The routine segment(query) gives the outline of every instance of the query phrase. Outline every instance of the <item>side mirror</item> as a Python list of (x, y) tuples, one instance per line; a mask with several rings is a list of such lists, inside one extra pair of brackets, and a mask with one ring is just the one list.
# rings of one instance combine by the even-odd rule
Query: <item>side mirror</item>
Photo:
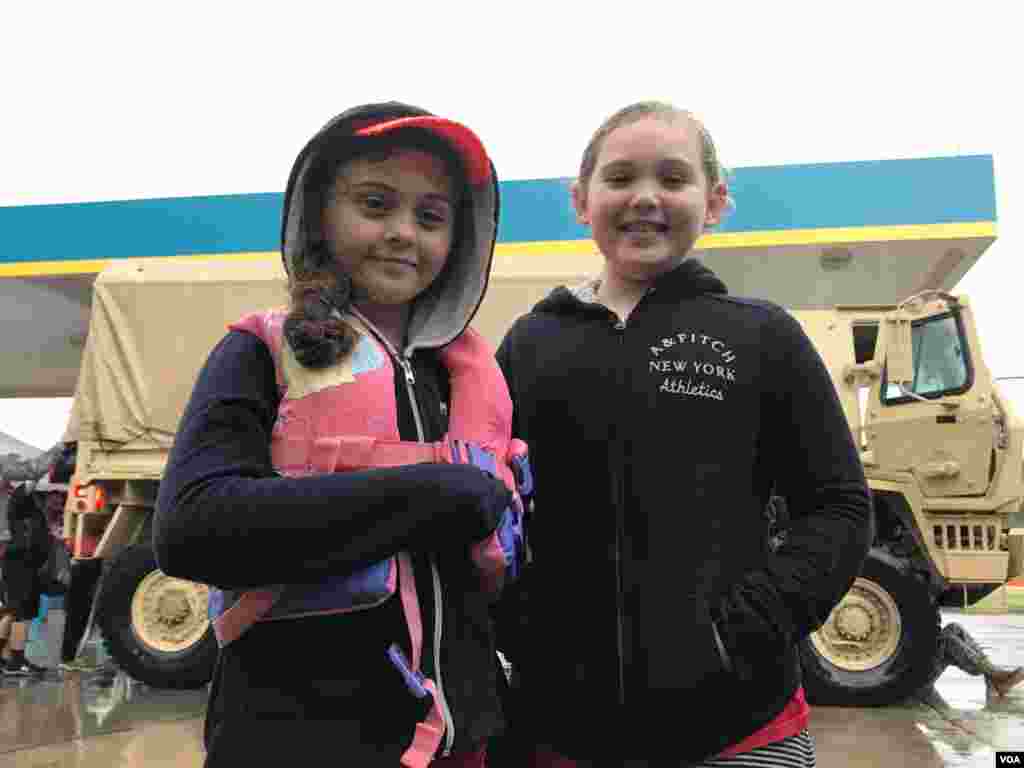
[(897, 311), (886, 317), (885, 328), (886, 335), (885, 352), (885, 363), (887, 370), (887, 380), (891, 383), (899, 385), (908, 390), (912, 388), (913, 378), (913, 357), (911, 317), (903, 311)]

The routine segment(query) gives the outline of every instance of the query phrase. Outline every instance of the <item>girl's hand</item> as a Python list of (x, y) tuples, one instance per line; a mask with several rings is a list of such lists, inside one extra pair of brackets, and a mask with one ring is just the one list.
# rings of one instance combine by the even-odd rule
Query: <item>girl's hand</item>
[(422, 551), (439, 551), (450, 548), (467, 548), (470, 544), (483, 540), (497, 529), (505, 510), (513, 500), (513, 495), (504, 482), (487, 472), (469, 464), (453, 464), (449, 465), (435, 465), (443, 487), (442, 498), (451, 500), (440, 502), (445, 506), (433, 516), (435, 524), (430, 527), (430, 533), (417, 541), (414, 547)]

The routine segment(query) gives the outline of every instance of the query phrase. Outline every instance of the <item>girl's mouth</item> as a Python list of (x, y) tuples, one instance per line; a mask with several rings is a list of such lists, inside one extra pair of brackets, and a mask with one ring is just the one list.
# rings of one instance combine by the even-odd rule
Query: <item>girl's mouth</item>
[(642, 220), (638, 221), (633, 221), (622, 224), (619, 228), (622, 232), (639, 234), (642, 233), (657, 233), (662, 234), (668, 231), (668, 226), (660, 222)]
[(414, 268), (416, 267), (416, 263), (412, 261), (403, 259), (393, 258), (378, 258), (377, 261), (385, 263), (399, 265)]

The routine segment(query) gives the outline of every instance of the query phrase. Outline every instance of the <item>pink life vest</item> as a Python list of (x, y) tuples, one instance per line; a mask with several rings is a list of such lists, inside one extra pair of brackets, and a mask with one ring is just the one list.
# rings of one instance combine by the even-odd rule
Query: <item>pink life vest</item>
[[(498, 530), (471, 548), (471, 557), (480, 570), (482, 587), (492, 591), (499, 590), (507, 575), (515, 576), (522, 553), (522, 505), (519, 492), (527, 493), (530, 482), (525, 443), (511, 439), (512, 405), (506, 382), (485, 339), (469, 328), (439, 353), (450, 376), (451, 401), (448, 436), (436, 444), (400, 440), (392, 358), (385, 347), (369, 333), (362, 333), (347, 359), (336, 368), (312, 375), (323, 377), (317, 384), (297, 386), (286, 375), (299, 364), (289, 365), (284, 356), (291, 354), (283, 340), (284, 310), (251, 314), (228, 326), (260, 337), (272, 353), (281, 400), (270, 440), (273, 468), (284, 476), (297, 476), (429, 462), (477, 464), (503, 480), (516, 497)], [(405, 551), (349, 576), (328, 579), (320, 583), (269, 587), (231, 595), (211, 588), (210, 611), (219, 645), (223, 648), (257, 622), (365, 610), (380, 605), (398, 590), (409, 629), (412, 653), (411, 668), (396, 645), (388, 653), (416, 695), (435, 694), (434, 684), (419, 673), (422, 650), (422, 623), (410, 557)], [(418, 724), (414, 742), (403, 758), (403, 765), (418, 766), (430, 761), (445, 729), (435, 704), (426, 721)]]

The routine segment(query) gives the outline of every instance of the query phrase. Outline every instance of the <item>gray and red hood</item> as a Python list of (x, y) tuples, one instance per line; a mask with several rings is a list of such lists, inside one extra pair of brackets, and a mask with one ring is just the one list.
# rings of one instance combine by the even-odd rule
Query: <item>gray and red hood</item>
[[(484, 157), (487, 167), (483, 173), (468, 174), (466, 185), (468, 195), (458, 217), (459, 229), (455, 234), (453, 251), (444, 269), (435, 282), (416, 301), (410, 317), (406, 355), (420, 348), (436, 348), (448, 344), (467, 328), (483, 300), (486, 291), (497, 233), (499, 210), (499, 189), (493, 165)], [(331, 120), (309, 141), (298, 155), (290, 174), (284, 198), (281, 235), (281, 250), (286, 271), (292, 276), (301, 259), (309, 259), (315, 230), (308, 220), (304, 197), (306, 175), (325, 151), (348, 139), (355, 139), (356, 132), (381, 123), (412, 117), (432, 117), (430, 112), (397, 101), (360, 106), (342, 113)]]

